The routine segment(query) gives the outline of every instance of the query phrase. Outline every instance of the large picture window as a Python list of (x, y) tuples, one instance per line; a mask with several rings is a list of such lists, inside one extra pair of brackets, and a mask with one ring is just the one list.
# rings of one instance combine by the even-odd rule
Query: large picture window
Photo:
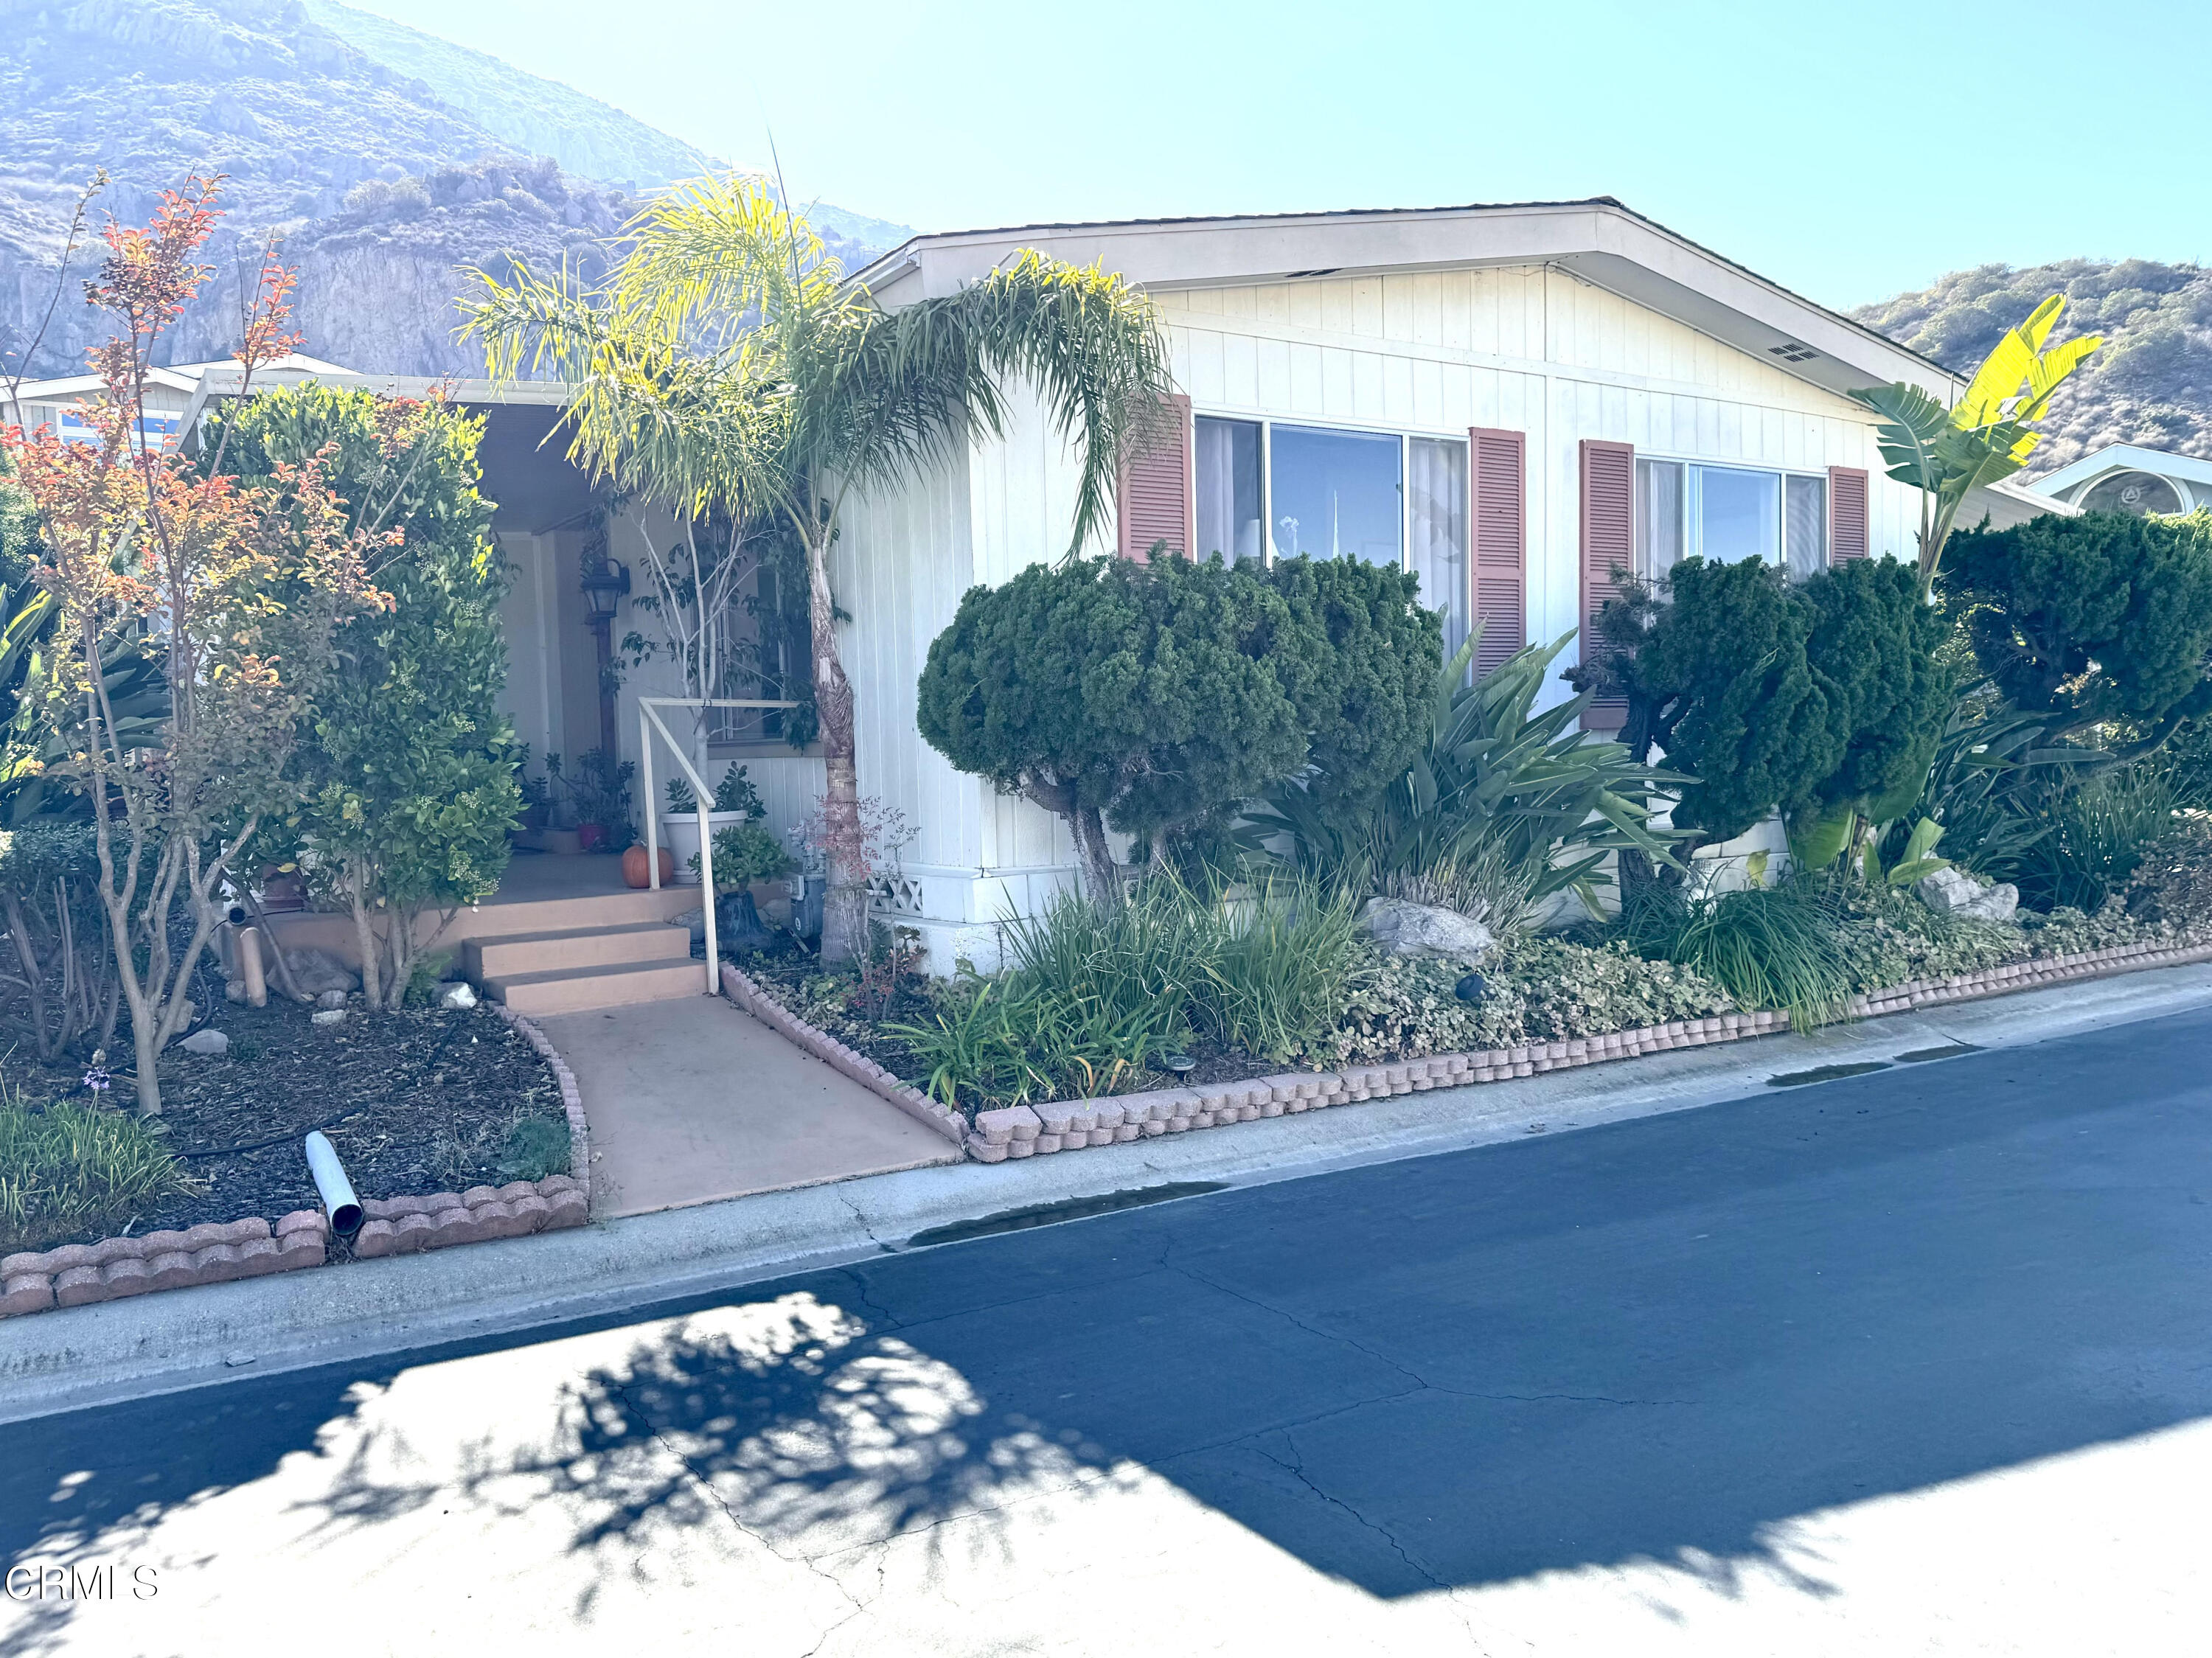
[(1827, 562), (1826, 479), (1822, 476), (1639, 458), (1637, 463), (1637, 572), (1656, 582), (1682, 557), (1693, 554), (1716, 563), (1754, 558), (1785, 564), (1793, 578), (1801, 580), (1825, 568)]
[(1365, 562), (1403, 566), (1402, 439), (1399, 435), (1275, 424), (1269, 435), (1273, 550), (1278, 556), (1327, 558), (1348, 556)]
[(1351, 557), (1413, 571), (1419, 577), (1422, 602), (1443, 612), (1446, 652), (1456, 650), (1468, 634), (1470, 614), (1468, 446), (1464, 440), (1199, 416), (1194, 420), (1194, 513), (1200, 556)]

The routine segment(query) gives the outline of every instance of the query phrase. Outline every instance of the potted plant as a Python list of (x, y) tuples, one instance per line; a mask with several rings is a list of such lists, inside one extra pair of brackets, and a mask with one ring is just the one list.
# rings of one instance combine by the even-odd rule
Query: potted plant
[[(718, 944), (732, 952), (757, 949), (767, 944), (769, 935), (760, 919), (759, 904), (773, 896), (768, 884), (790, 874), (798, 865), (781, 843), (757, 819), (742, 817), (739, 822), (717, 829), (713, 842)], [(690, 879), (701, 879), (696, 856), (690, 867)]]
[(635, 837), (630, 824), (629, 783), (635, 771), (635, 762), (614, 761), (597, 749), (579, 756), (567, 781), (571, 808), (575, 817), (580, 850), (623, 852)]
[[(662, 838), (672, 853), (683, 884), (697, 884), (700, 839), (696, 797), (687, 780), (679, 775), (670, 779), (666, 786), (668, 811), (662, 820)], [(728, 829), (764, 818), (766, 808), (743, 765), (732, 763), (717, 786), (708, 817), (709, 833), (716, 836), (717, 877), (720, 881), (720, 836)]]

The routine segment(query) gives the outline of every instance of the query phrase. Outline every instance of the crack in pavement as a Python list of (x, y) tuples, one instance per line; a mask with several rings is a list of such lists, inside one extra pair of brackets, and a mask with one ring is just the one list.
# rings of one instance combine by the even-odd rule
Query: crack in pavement
[(895, 1246), (885, 1243), (876, 1233), (869, 1219), (840, 1183), (835, 1191), (838, 1198), (852, 1213), (864, 1232), (881, 1253), (887, 1254), (899, 1253)]
[(869, 1605), (853, 1594), (838, 1578), (822, 1570), (803, 1552), (794, 1557), (785, 1553), (772, 1540), (745, 1523), (714, 1487), (710, 1479), (673, 1442), (627, 1385), (617, 1383), (613, 1390), (649, 1428), (650, 1436), (683, 1468), (688, 1478), (739, 1533), (751, 1539), (779, 1561), (800, 1565), (836, 1590), (853, 1610), (825, 1628), (801, 1658), (811, 1658), (837, 1630), (869, 1610)]
[(1322, 1489), (1305, 1471), (1304, 1461), (1291, 1430), (1281, 1430), (1281, 1437), (1295, 1461), (1287, 1462), (1262, 1446), (1254, 1446), (1258, 1454), (1291, 1474), (1324, 1503), (1344, 1512), (1358, 1524), (1381, 1537), (1409, 1568), (1433, 1588), (1449, 1594), (1451, 1586), (1412, 1557), (1388, 1527), (1366, 1517), (1349, 1503)]

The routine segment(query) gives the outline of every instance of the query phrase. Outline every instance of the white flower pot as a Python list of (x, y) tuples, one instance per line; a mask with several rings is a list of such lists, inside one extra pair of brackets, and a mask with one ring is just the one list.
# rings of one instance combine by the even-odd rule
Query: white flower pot
[[(663, 843), (669, 847), (676, 865), (675, 881), (680, 884), (699, 884), (702, 873), (690, 864), (700, 853), (698, 818), (696, 812), (663, 816), (660, 829)], [(708, 815), (710, 834), (719, 833), (723, 828), (748, 821), (748, 815), (741, 811), (710, 811)]]

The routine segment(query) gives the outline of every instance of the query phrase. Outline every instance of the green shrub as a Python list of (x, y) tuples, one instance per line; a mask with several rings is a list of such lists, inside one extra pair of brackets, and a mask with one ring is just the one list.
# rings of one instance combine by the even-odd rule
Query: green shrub
[(566, 1121), (539, 1116), (520, 1118), (508, 1130), (497, 1168), (510, 1179), (533, 1181), (570, 1172), (571, 1134)]
[(2045, 957), (2076, 953), (2131, 944), (2161, 940), (2172, 936), (2172, 928), (2130, 914), (2124, 899), (2117, 894), (2094, 913), (2062, 905), (2044, 914), (2023, 910), (2020, 915), (2025, 943), (2032, 954)]
[(1331, 1029), (1365, 966), (1352, 896), (1294, 878), (1264, 880), (1251, 887), (1194, 893), (1170, 872), (1145, 880), (1126, 902), (1100, 906), (1065, 893), (1041, 915), (1008, 923), (1006, 932), (1009, 969), (994, 979), (963, 978), (930, 1022), (885, 1027), (915, 1050), (932, 1095), (962, 1108), (1121, 1092), (1152, 1085), (1154, 1062), (1199, 1035), (1282, 1064), (1293, 1060)]
[(2161, 767), (2139, 762), (2100, 774), (2051, 792), (2045, 811), (2051, 831), (2027, 847), (2009, 873), (2027, 904), (2039, 910), (2064, 907), (2093, 913), (2126, 888), (2148, 850), (2171, 829), (2177, 800), (2173, 784)]
[(12, 1100), (0, 1104), (0, 1254), (39, 1248), (84, 1230), (122, 1225), (161, 1199), (197, 1190), (184, 1164), (169, 1151), (160, 1128), (132, 1116), (65, 1101), (36, 1108)]
[(1034, 1101), (1110, 1096), (1153, 1085), (1153, 1063), (1180, 1045), (1186, 1033), (1179, 1007), (1169, 1001), (1123, 1012), (1009, 975), (987, 981), (967, 975), (957, 982), (929, 1023), (896, 1023), (884, 1028), (909, 1045), (922, 1068), (921, 1085), (932, 1096), (967, 1113)]
[(1453, 908), (1484, 922), (1501, 937), (1525, 926), (1533, 905), (1557, 893), (1573, 890), (1595, 911), (1600, 867), (1608, 853), (1633, 851), (1663, 862), (1668, 835), (1648, 826), (1651, 788), (1673, 775), (1638, 765), (1619, 744), (1577, 728), (1589, 696), (1536, 711), (1551, 665), (1573, 635), (1569, 633), (1546, 647), (1526, 647), (1471, 685), (1466, 677), (1478, 641), (1471, 638), (1433, 683), (1425, 745), (1404, 771), (1355, 811), (1327, 789), (1325, 773), (1272, 786), (1239, 830), (1249, 849), (1259, 853), (1285, 835), (1297, 865), (1314, 877), (1357, 890)]
[(1357, 897), (1346, 889), (1329, 889), (1309, 880), (1261, 880), (1243, 898), (1212, 907), (1221, 920), (1210, 970), (1189, 988), (1194, 1023), (1224, 1045), (1285, 1063), (1303, 1053), (1335, 1023), (1348, 993), (1363, 974)]
[(1794, 885), (1733, 891), (1710, 897), (1686, 898), (1676, 888), (1655, 888), (1633, 894), (1620, 920), (1624, 936), (1641, 952), (1689, 966), (1725, 989), (1740, 1007), (1789, 1011), (1794, 1025), (1810, 1025), (1834, 1017), (1850, 992), (1849, 969), (1832, 915), (1807, 890)]
[(1103, 1008), (1119, 1018), (1165, 1004), (1183, 1009), (1194, 986), (1209, 972), (1218, 946), (1219, 922), (1181, 881), (1164, 874), (1141, 882), (1125, 902), (1095, 904), (1073, 893), (1061, 893), (1038, 915), (1006, 923), (1003, 945), (1009, 968), (1028, 984), (1067, 1001)]
[(2212, 712), (2212, 683), (2205, 674), (2212, 644), (2212, 513), (2165, 517), (2091, 513), (2071, 518), (2046, 513), (2007, 529), (1961, 532), (1952, 538), (1943, 581), (1946, 610), (1963, 626), (1982, 671), (2014, 707), (2051, 718), (2057, 730), (2080, 730), (2118, 721), (2152, 743), (2166, 738), (2188, 718)]
[(2026, 956), (2026, 939), (2019, 925), (1977, 921), (1937, 914), (1909, 890), (1851, 881), (1839, 883), (1834, 915), (1835, 932), (1852, 992), (1892, 987), (1917, 979), (1936, 979), (1985, 969)]
[(2128, 910), (2146, 920), (2163, 923), (2194, 933), (2212, 932), (2212, 815), (2200, 809), (2178, 812), (2163, 835), (2146, 849), (2132, 878), (2127, 900)]
[(1354, 561), (1287, 561), (1274, 572), (1257, 563), (1164, 557), (1147, 564), (1109, 558), (1026, 568), (1001, 586), (969, 590), (950, 627), (933, 641), (916, 690), (919, 731), (957, 767), (1025, 797), (1068, 822), (1092, 899), (1113, 896), (1117, 880), (1103, 827), (1130, 833), (1159, 853), (1217, 823), (1267, 783), (1298, 774), (1316, 756), (1364, 787), (1401, 769), (1420, 738), (1427, 687), (1442, 653), (1437, 616), (1420, 607), (1413, 575)]
[(1595, 646), (1567, 677), (1580, 689), (1623, 699), (1628, 707), (1622, 739), (1633, 760), (1648, 760), (1656, 744), (1671, 768), (1690, 774), (1672, 818), (1712, 842), (1739, 836), (1771, 811), (1817, 817), (1849, 811), (1883, 820), (1902, 813), (1925, 774), (1950, 707), (1950, 673), (1940, 658), (1942, 619), (1919, 599), (1914, 568), (1887, 558), (1860, 561), (1799, 580), (1757, 559), (1717, 565), (1692, 556), (1673, 567), (1662, 594), (1630, 577), (1598, 614)]
[[(718, 829), (713, 838), (714, 872), (718, 889), (737, 890), (754, 881), (768, 881), (790, 875), (799, 865), (784, 845), (758, 822), (750, 821)], [(688, 862), (695, 872), (700, 869), (701, 860), (696, 854)]]

